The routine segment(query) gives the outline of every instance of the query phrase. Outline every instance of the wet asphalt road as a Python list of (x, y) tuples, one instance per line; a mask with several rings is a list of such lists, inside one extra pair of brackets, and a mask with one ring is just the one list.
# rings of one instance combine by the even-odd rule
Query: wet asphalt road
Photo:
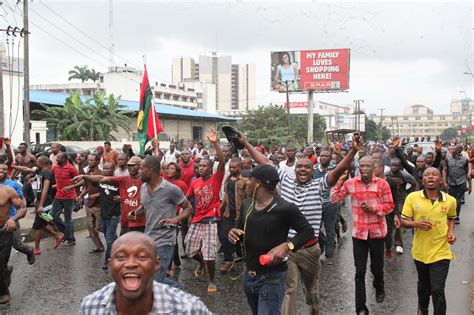
[[(103, 262), (103, 255), (88, 253), (92, 246), (91, 240), (87, 238), (87, 231), (76, 232), (78, 242), (75, 247), (61, 247), (56, 250), (52, 250), (53, 243), (51, 239), (42, 241), (42, 255), (37, 257), (37, 262), (32, 266), (28, 266), (25, 255), (13, 252), (10, 261), (14, 268), (11, 287), (12, 301), (6, 305), (0, 305), (0, 314), (77, 314), (81, 299), (86, 295), (100, 288), (111, 281), (110, 275), (101, 269)], [(372, 314), (416, 314), (417, 305), (416, 288), (416, 271), (410, 256), (409, 246), (411, 239), (411, 232), (406, 232), (405, 237), (406, 246), (404, 255), (394, 257), (392, 261), (385, 264), (385, 273), (386, 295), (385, 302), (381, 304), (375, 303), (375, 293), (371, 285), (371, 276), (369, 272), (366, 279), (368, 306)], [(457, 242), (454, 249), (457, 259), (451, 263), (446, 289), (448, 304), (448, 314), (469, 314), (469, 285), (462, 281), (471, 281), (474, 272), (474, 196), (466, 196), (466, 203), (463, 207), (462, 224), (456, 226)], [(335, 265), (327, 265), (322, 261), (320, 289), (321, 293), (321, 314), (354, 314), (354, 272), (350, 228), (344, 238), (344, 244), (336, 250)], [(206, 279), (195, 279), (193, 275), (195, 264), (192, 260), (183, 260), (181, 270), (173, 273), (172, 277), (184, 283), (187, 291), (200, 297), (211, 310), (219, 314), (248, 314), (249, 310), (241, 286), (241, 280), (231, 281), (227, 274), (217, 274), (218, 293), (211, 295), (206, 294)], [(307, 314), (308, 310), (301, 290), (297, 314)], [(342, 210), (345, 218), (350, 219), (350, 210), (346, 207)], [(237, 268), (242, 269), (242, 263)]]

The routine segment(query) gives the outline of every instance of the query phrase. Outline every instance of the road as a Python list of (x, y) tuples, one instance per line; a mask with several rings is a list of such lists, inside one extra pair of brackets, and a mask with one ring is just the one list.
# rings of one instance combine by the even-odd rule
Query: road
[[(33, 266), (29, 266), (24, 255), (13, 252), (9, 263), (15, 267), (11, 288), (12, 300), (9, 304), (0, 306), (0, 314), (76, 314), (83, 297), (110, 282), (111, 278), (107, 271), (102, 271), (103, 257), (99, 254), (88, 253), (92, 246), (90, 239), (86, 238), (88, 232), (82, 231), (76, 234), (79, 243), (74, 247), (61, 247), (56, 250), (52, 250), (52, 240), (42, 240), (42, 254)], [(457, 242), (453, 248), (457, 259), (451, 263), (446, 289), (448, 304), (448, 314), (469, 314), (469, 283), (473, 277), (474, 249), (474, 197), (467, 195), (461, 225), (456, 225)], [(379, 304), (375, 302), (375, 293), (371, 285), (371, 274), (367, 274), (367, 288), (368, 306), (372, 314), (416, 314), (417, 305), (416, 294), (416, 271), (410, 256), (409, 246), (406, 246), (404, 255), (394, 257), (392, 261), (385, 264), (386, 299), (384, 303)], [(336, 250), (335, 266), (322, 263), (321, 276), (321, 314), (354, 314), (354, 272), (350, 230), (345, 235), (343, 246)], [(200, 297), (211, 310), (219, 314), (245, 314), (250, 313), (242, 291), (240, 279), (232, 282), (227, 274), (217, 274), (218, 293), (211, 295), (206, 294), (206, 283), (204, 279), (196, 280), (193, 275), (195, 264), (190, 260), (184, 260), (181, 270), (173, 273), (172, 277), (184, 283), (187, 291)], [(305, 303), (301, 289), (298, 314), (307, 314), (308, 309)], [(349, 209), (343, 208), (343, 215), (350, 219)], [(406, 235), (406, 244), (410, 244), (411, 234), (409, 231)]]

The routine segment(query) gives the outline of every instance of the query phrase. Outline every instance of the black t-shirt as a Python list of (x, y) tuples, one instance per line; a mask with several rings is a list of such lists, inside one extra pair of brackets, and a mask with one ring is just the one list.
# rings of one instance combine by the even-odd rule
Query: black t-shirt
[(236, 181), (229, 179), (227, 186), (228, 200), (229, 204), (230, 216), (231, 218), (235, 218), (236, 216), (236, 200), (235, 195)]
[[(398, 198), (398, 190), (397, 183), (391, 177), (387, 177), (385, 178), (388, 183), (389, 184), (392, 196), (392, 198), (395, 202)], [(400, 214), (401, 210), (402, 209), (398, 209), (398, 206), (396, 202), (395, 203), (395, 207), (393, 212), (396, 214)]]
[(51, 170), (49, 169), (45, 169), (47, 170), (38, 170), (36, 174), (36, 185), (35, 190), (37, 202), (39, 203), (41, 199), (41, 195), (43, 191), (44, 187), (44, 182), (48, 179), (50, 183), (49, 186), (47, 196), (44, 202), (43, 207), (45, 207), (51, 204), (54, 198), (55, 192), (55, 191), (52, 186), (54, 185), (54, 177)]
[(121, 212), (120, 201), (115, 201), (112, 199), (116, 196), (120, 196), (118, 186), (110, 184), (101, 183), (99, 184), (100, 190), (100, 207), (102, 216), (108, 217), (109, 218), (113, 216), (120, 216)]
[(247, 269), (259, 273), (265, 273), (273, 271), (284, 271), (287, 267), (286, 263), (273, 266), (264, 266), (260, 265), (259, 260), (260, 255), (265, 254), (275, 247), (288, 240), (288, 233), (290, 228), (294, 229), (297, 233), (292, 240), (296, 250), (314, 237), (314, 230), (296, 205), (288, 202), (279, 197), (275, 197), (273, 201), (264, 209), (258, 211), (252, 206), (252, 198), (245, 199), (241, 207), (241, 215), (236, 227), (245, 231), (244, 240), (244, 247), (246, 258), (246, 265)]

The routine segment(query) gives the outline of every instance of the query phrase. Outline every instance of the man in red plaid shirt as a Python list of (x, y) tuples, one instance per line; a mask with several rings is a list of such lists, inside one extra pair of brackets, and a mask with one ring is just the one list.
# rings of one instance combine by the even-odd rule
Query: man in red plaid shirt
[(331, 191), (331, 202), (334, 203), (344, 199), (346, 195), (350, 194), (351, 198), (353, 225), (353, 253), (356, 271), (355, 279), (356, 289), (356, 310), (357, 314), (369, 314), (366, 302), (365, 277), (368, 255), (370, 251), (371, 268), (374, 278), (373, 285), (376, 290), (376, 301), (379, 303), (383, 302), (385, 294), (384, 287), (384, 276), (383, 272), (384, 262), (384, 239), (387, 233), (387, 226), (385, 216), (393, 210), (394, 204), (389, 184), (383, 179), (373, 176), (374, 166), (374, 162), (373, 158), (369, 156), (365, 156), (359, 162), (359, 167), (360, 175), (345, 182), (343, 181), (347, 175), (343, 175)]

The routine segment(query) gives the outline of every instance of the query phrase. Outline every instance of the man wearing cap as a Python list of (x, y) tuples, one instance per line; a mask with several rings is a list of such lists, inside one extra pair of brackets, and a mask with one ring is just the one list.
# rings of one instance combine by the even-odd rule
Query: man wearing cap
[(91, 182), (118, 185), (121, 204), (121, 230), (120, 234), (123, 234), (129, 231), (135, 231), (144, 232), (145, 228), (145, 217), (137, 217), (136, 220), (128, 221), (128, 213), (141, 207), (140, 196), (140, 191), (142, 183), (140, 179), (139, 172), (141, 158), (137, 156), (133, 156), (128, 160), (127, 164), (129, 175), (127, 176), (114, 176), (108, 177), (99, 175), (93, 176), (79, 176), (75, 178), (76, 181), (83, 178)]
[[(253, 314), (279, 314), (285, 292), (285, 284), (287, 276), (287, 263), (288, 255), (301, 248), (309, 241), (314, 238), (314, 231), (306, 218), (299, 210), (297, 206), (275, 195), (275, 187), (279, 181), (278, 171), (272, 165), (259, 165), (251, 171), (251, 176), (246, 187), (247, 194), (252, 197), (244, 200), (241, 209), (241, 214), (235, 228), (231, 229), (228, 236), (230, 242), (235, 245), (239, 240), (243, 242), (245, 257), (246, 270), (244, 276), (244, 291), (249, 305)], [(289, 229), (296, 231), (292, 237), (288, 238)]]
[[(311, 309), (311, 314), (319, 314), (319, 292), (320, 250), (318, 244), (318, 237), (321, 225), (323, 196), (324, 192), (337, 183), (338, 178), (349, 168), (352, 160), (357, 152), (362, 147), (362, 142), (358, 143), (353, 138), (352, 145), (352, 149), (333, 171), (320, 178), (313, 178), (312, 174), (313, 170), (313, 165), (311, 160), (307, 158), (302, 158), (295, 162), (295, 172), (292, 174), (286, 173), (280, 169), (278, 171), (281, 183), (281, 197), (285, 200), (295, 204), (310, 223), (314, 231), (313, 237), (297, 252), (290, 252), (288, 262), (288, 272), (287, 285), (284, 303), (282, 310), (284, 314), (296, 314), (296, 305), (298, 282), (299, 274), (305, 287), (306, 300)], [(256, 162), (262, 164), (271, 164), (270, 160), (262, 154), (261, 154), (250, 144), (242, 133), (240, 133), (240, 141), (249, 151)], [(295, 236), (295, 230), (290, 230), (288, 236), (290, 239)]]

